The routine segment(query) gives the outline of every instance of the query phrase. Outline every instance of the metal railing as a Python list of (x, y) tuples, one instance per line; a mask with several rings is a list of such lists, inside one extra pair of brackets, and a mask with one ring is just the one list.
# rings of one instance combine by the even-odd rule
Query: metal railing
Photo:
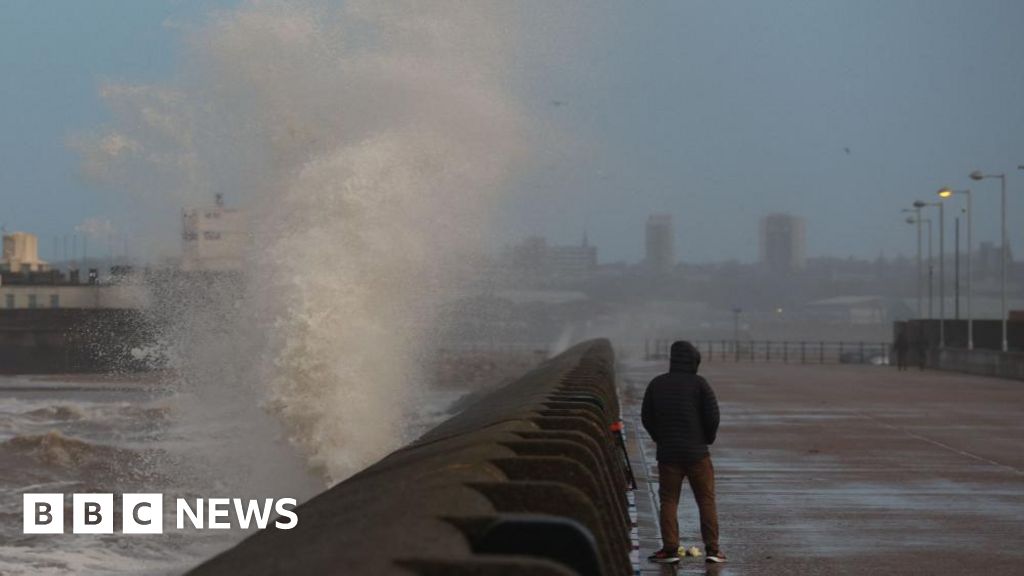
[[(887, 342), (854, 341), (760, 340), (699, 340), (690, 342), (700, 350), (704, 362), (770, 362), (804, 364), (867, 364), (884, 365), (889, 363), (891, 344)], [(649, 360), (667, 359), (672, 340), (664, 339), (647, 339), (644, 344), (644, 357)]]

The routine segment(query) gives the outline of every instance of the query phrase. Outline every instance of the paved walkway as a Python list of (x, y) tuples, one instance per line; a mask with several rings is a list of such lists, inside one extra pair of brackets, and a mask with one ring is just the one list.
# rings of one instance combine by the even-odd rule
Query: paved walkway
[[(722, 412), (722, 427), (712, 453), (715, 465), (723, 551), (731, 558), (729, 564), (717, 566), (687, 557), (676, 569), (647, 563), (645, 557), (660, 546), (656, 517), (657, 472), (653, 443), (639, 425), (639, 407), (646, 382), (665, 367), (662, 363), (641, 363), (619, 368), (628, 446), (640, 487), (635, 496), (638, 519), (639, 574), (827, 574), (1024, 574), (1024, 383), (938, 372), (897, 372), (894, 368), (863, 366), (810, 366), (711, 363), (701, 369), (717, 392)], [(679, 506), (682, 538), (685, 545), (700, 545), (696, 507), (686, 486)]]

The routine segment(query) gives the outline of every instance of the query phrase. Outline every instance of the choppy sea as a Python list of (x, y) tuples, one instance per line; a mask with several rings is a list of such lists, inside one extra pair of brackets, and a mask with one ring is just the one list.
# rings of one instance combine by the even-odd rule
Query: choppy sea
[[(302, 460), (285, 446), (240, 458), (231, 437), (251, 436), (239, 422), (200, 420), (190, 417), (195, 399), (161, 385), (155, 377), (99, 377), (89, 376), (41, 377), (0, 377), (0, 575), (179, 574), (245, 537), (247, 530), (176, 530), (173, 503), (175, 497), (294, 497), (301, 502), (327, 487), (324, 482), (305, 471)], [(165, 493), (164, 533), (159, 535), (120, 534), (119, 508), (113, 535), (70, 534), (71, 493), (115, 493), (115, 504), (123, 493)], [(26, 535), (22, 533), (22, 495), (26, 492), (64, 492), (67, 533), (52, 535)], [(418, 410), (412, 427), (422, 430), (443, 419), (457, 395), (450, 392), (435, 395)], [(257, 471), (278, 480), (277, 484), (243, 483), (236, 479), (258, 477)]]

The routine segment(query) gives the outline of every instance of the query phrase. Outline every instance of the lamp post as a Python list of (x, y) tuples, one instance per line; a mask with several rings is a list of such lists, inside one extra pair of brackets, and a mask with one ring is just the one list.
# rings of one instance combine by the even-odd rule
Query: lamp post
[(740, 318), (742, 311), (741, 307), (734, 307), (732, 311), (734, 316), (734, 342), (733, 344), (735, 361), (739, 361), (740, 352), (739, 349), (739, 340)]
[(1001, 181), (1001, 247), (1000, 251), (1001, 261), (1001, 314), (1002, 336), (1002, 352), (1008, 351), (1007, 328), (1007, 299), (1006, 286), (1008, 243), (1006, 221), (1006, 177), (1005, 173), (999, 174), (984, 174), (979, 170), (975, 170), (970, 175), (971, 179), (978, 181), (988, 178), (999, 178)]
[(920, 208), (905, 208), (900, 211), (906, 213), (913, 212), (916, 216), (907, 218), (906, 222), (911, 224), (916, 223), (917, 227), (917, 248), (916, 257), (917, 279), (917, 317), (919, 320), (923, 318), (923, 293), (922, 270), (922, 232), (920, 216)]
[(933, 293), (933, 276), (934, 270), (933, 259), (932, 240), (933, 236), (932, 231), (932, 220), (928, 218), (919, 217), (907, 217), (906, 222), (912, 224), (927, 224), (928, 231), (927, 252), (927, 272), (928, 294), (928, 319), (930, 320), (934, 318)]
[(954, 320), (959, 321), (960, 319), (960, 228), (960, 216), (954, 217)]
[(971, 200), (972, 198), (971, 190), (967, 189), (963, 190), (953, 190), (947, 187), (943, 187), (938, 192), (939, 197), (945, 199), (949, 199), (955, 194), (962, 194), (966, 196), (967, 240), (966, 282), (967, 300), (967, 315), (968, 337), (967, 347), (969, 351), (974, 349), (973, 334), (972, 295), (972, 285), (971, 256), (973, 249)]
[(929, 218), (921, 218), (921, 221), (927, 224), (927, 280), (928, 302), (928, 320), (934, 319), (934, 272), (933, 249), (933, 220)]
[[(939, 268), (940, 328), (940, 339), (939, 337), (940, 348), (945, 348), (945, 342), (944, 324), (945, 320), (945, 302), (944, 287), (945, 283), (944, 266), (944, 206), (942, 202), (926, 202), (918, 200), (914, 202), (914, 207), (938, 207), (939, 211), (939, 226), (940, 230), (939, 249)], [(931, 256), (929, 253), (929, 263), (931, 266)]]

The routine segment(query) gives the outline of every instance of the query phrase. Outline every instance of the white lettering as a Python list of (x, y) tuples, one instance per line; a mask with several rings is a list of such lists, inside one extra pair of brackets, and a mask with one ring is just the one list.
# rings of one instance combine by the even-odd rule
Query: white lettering
[[(243, 498), (194, 498), (194, 507), (187, 498), (175, 498), (177, 530), (185, 530), (190, 523), (192, 529), (231, 529), (234, 525), (231, 519), (233, 514), (242, 529), (265, 529), (272, 522), (277, 529), (292, 529), (298, 525), (297, 502), (294, 498), (241, 499)], [(158, 493), (127, 494), (121, 495), (121, 529), (124, 534), (160, 534), (164, 532), (163, 495)], [(72, 532), (84, 534), (114, 534), (114, 494), (101, 494), (85, 493), (72, 495)], [(23, 497), (23, 534), (58, 534), (64, 532), (64, 495), (59, 493), (37, 494), (25, 493)]]
[(280, 529), (291, 529), (297, 526), (298, 517), (296, 513), (290, 509), (286, 508), (286, 505), (290, 505), (293, 509), (296, 505), (296, 500), (292, 498), (284, 498), (276, 501), (275, 509), (279, 516), (289, 518), (290, 522), (283, 522), (279, 519), (275, 522), (275, 526)]
[(228, 518), (230, 511), (228, 507), (231, 501), (227, 498), (210, 498), (208, 501), (208, 528), (213, 529), (230, 529), (231, 525), (230, 521), (224, 522), (218, 521), (218, 518)]
[(196, 499), (196, 507), (194, 512), (186, 500), (179, 497), (176, 501), (176, 525), (177, 529), (184, 529), (184, 517), (188, 516), (194, 528), (199, 529), (203, 529), (204, 525), (204, 516), (203, 514), (204, 502), (202, 498)]
[(244, 529), (248, 529), (251, 521), (255, 518), (257, 527), (262, 530), (267, 526), (273, 506), (273, 499), (265, 499), (263, 507), (260, 508), (257, 500), (249, 500), (247, 505), (243, 512), (242, 499), (235, 498), (233, 501), (238, 522), (240, 527)]

